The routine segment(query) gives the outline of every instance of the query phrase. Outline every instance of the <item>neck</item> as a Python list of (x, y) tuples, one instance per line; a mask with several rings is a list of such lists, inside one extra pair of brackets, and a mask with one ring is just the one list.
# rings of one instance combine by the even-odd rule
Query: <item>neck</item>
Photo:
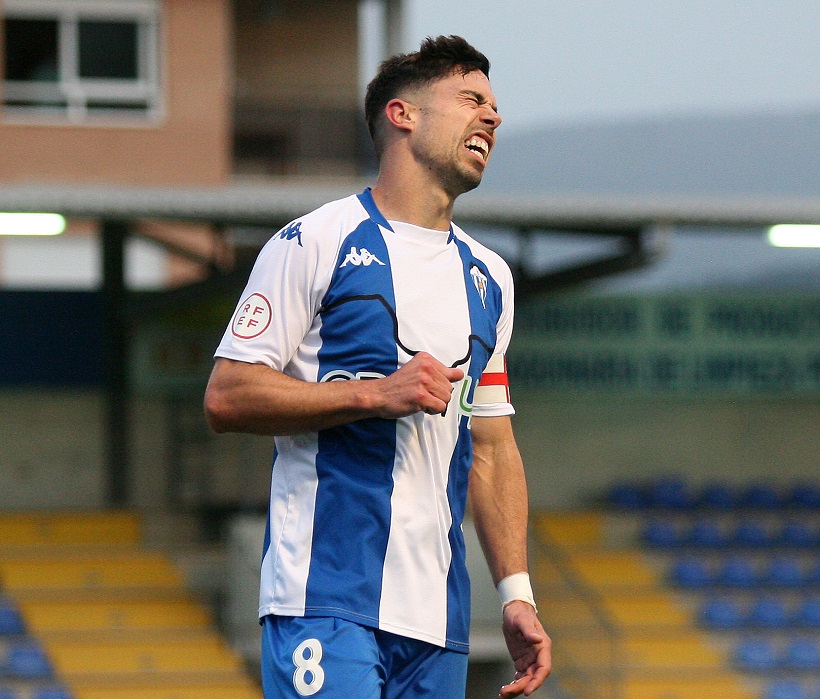
[(438, 182), (420, 173), (394, 167), (387, 163), (383, 163), (376, 181), (372, 189), (373, 198), (380, 211), (387, 219), (405, 222), (429, 229), (447, 231), (450, 227), (455, 197), (446, 192)]

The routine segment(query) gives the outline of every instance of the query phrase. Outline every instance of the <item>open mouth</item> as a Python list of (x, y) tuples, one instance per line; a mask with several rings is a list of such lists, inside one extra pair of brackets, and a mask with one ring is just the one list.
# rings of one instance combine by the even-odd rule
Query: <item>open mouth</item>
[(466, 148), (476, 153), (486, 162), (488, 158), (490, 147), (486, 140), (477, 136), (472, 136), (465, 144)]

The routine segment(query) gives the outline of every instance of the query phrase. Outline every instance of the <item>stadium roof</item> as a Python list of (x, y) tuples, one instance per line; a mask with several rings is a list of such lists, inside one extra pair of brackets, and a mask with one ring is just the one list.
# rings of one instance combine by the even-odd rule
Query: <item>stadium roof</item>
[[(798, 197), (708, 196), (519, 194), (513, 195), (495, 192), (477, 192), (462, 197), (455, 206), (457, 222), (519, 228), (603, 233), (641, 229), (659, 224), (740, 227), (763, 227), (778, 223), (820, 223), (820, 197)], [(9, 185), (0, 187), (0, 211), (44, 211), (60, 213), (69, 217), (125, 220), (136, 219), (159, 219), (212, 222), (228, 225), (247, 225), (277, 227), (327, 202), (362, 190), (367, 185), (363, 182), (345, 186), (290, 183), (189, 188), (165, 187), (116, 187), (73, 185)]]

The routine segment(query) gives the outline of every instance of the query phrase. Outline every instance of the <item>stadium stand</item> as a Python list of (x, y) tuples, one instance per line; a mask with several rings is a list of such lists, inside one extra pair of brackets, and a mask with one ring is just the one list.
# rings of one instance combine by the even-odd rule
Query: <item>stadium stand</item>
[(552, 624), (558, 667), (567, 666), (577, 698), (619, 697), (623, 699), (699, 699), (710, 696), (725, 699), (820, 699), (820, 550), (820, 490), (814, 483), (754, 483), (743, 485), (715, 482), (696, 487), (679, 477), (667, 477), (651, 483), (623, 482), (611, 486), (604, 506), (591, 511), (537, 514), (535, 518), (535, 549), (564, 575), (565, 589), (560, 593), (554, 581), (545, 585), (535, 576), (546, 609), (562, 606), (561, 593), (573, 600)]
[(261, 693), (238, 654), (222, 639), (207, 608), (187, 589), (183, 575), (168, 555), (142, 547), (140, 518), (131, 512), (74, 512), (0, 515), (0, 584), (3, 595), (0, 605), (0, 642), (3, 646), (1, 686), (14, 699), (214, 699), (229, 696), (238, 699), (259, 699)]

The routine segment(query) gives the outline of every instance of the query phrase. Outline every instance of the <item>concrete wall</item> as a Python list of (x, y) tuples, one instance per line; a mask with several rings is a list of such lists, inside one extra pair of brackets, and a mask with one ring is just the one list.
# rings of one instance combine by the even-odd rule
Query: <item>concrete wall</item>
[[(801, 400), (739, 400), (545, 396), (514, 392), (516, 434), (526, 465), (533, 508), (578, 507), (599, 498), (613, 480), (628, 478), (648, 478), (673, 472), (690, 477), (694, 484), (719, 479), (738, 484), (774, 478), (790, 482), (803, 478), (817, 479), (817, 426), (820, 422), (820, 402)], [(103, 432), (104, 401), (101, 395), (91, 391), (0, 391), (0, 509), (103, 506), (105, 491)], [(212, 436), (198, 448), (219, 466), (207, 488), (228, 500), (253, 505), (265, 502), (272, 450), (271, 439), (239, 435)], [(142, 397), (135, 403), (132, 490), (135, 504), (143, 507), (162, 506), (168, 491), (168, 407), (163, 400)], [(189, 453), (188, 475), (193, 488), (198, 482), (196, 451)]]
[(718, 479), (737, 484), (772, 479), (791, 481), (818, 477), (817, 426), (820, 422), (820, 401), (746, 399), (635, 397), (619, 395), (572, 396), (517, 393), (513, 390), (513, 401), (518, 412), (514, 419), (517, 438), (527, 469), (533, 507), (559, 508), (577, 506), (600, 496), (608, 485), (617, 479), (650, 479), (653, 475), (675, 473), (686, 477), (696, 484)]

